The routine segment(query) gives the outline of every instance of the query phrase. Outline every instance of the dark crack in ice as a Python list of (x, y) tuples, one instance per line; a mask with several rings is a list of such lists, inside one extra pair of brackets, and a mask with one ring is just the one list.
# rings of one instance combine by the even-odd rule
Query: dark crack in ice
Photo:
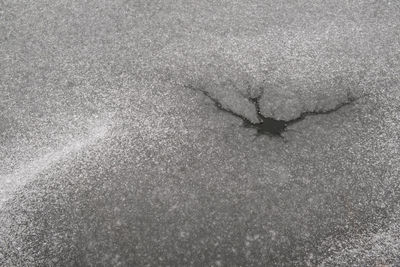
[(257, 123), (252, 122), (244, 116), (236, 113), (224, 107), (218, 99), (212, 96), (209, 92), (204, 89), (199, 88), (195, 88), (191, 86), (185, 86), (189, 89), (200, 91), (211, 100), (213, 101), (215, 105), (218, 109), (240, 118), (243, 122), (243, 127), (256, 129), (257, 133), (256, 136), (266, 135), (272, 137), (276, 137), (284, 139), (283, 134), (288, 130), (287, 127), (303, 120), (308, 116), (319, 115), (325, 115), (330, 114), (337, 111), (343, 107), (348, 105), (359, 99), (361, 97), (356, 97), (349, 94), (347, 95), (347, 99), (333, 108), (328, 110), (324, 110), (310, 111), (302, 112), (299, 117), (291, 120), (280, 120), (269, 117), (266, 117), (261, 114), (259, 101), (262, 95), (255, 98), (248, 98), (248, 100), (254, 104), (256, 108), (258, 120), (261, 122)]

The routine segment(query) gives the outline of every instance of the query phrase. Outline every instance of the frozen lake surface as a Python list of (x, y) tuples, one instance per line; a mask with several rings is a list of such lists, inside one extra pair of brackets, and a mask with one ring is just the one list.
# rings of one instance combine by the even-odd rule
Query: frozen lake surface
[(4, 0), (0, 7), (0, 266), (362, 266), (400, 265), (399, 221), (400, 121), (400, 5), (394, 1), (175, 1), (104, 0), (90, 1)]

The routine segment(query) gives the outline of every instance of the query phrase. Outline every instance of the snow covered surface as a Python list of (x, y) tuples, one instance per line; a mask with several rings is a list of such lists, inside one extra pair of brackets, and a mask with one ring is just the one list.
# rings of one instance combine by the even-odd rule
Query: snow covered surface
[[(399, 173), (400, 166), (399, 141), (400, 6), (396, 1), (108, 1), (51, 1), (5, 0), (0, 3), (0, 187), (2, 202), (0, 209), (0, 265), (11, 266), (133, 266), (195, 266), (386, 265), (399, 263), (398, 225)], [(304, 112), (329, 110), (352, 97), (362, 97), (332, 113), (310, 116), (290, 126), (283, 139), (257, 135), (254, 129), (243, 128), (241, 119), (219, 109), (199, 90), (204, 90), (220, 101), (223, 107), (254, 122), (258, 120), (251, 98), (260, 97), (261, 113), (267, 117), (290, 120)]]

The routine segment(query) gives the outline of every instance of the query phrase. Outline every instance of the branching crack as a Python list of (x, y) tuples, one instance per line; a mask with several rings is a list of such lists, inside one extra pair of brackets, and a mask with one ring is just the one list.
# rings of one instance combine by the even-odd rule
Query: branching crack
[(257, 129), (257, 136), (266, 135), (272, 137), (276, 137), (284, 139), (283, 133), (287, 131), (287, 127), (305, 119), (306, 117), (316, 115), (324, 115), (332, 113), (337, 111), (343, 107), (349, 105), (362, 97), (355, 97), (348, 94), (346, 101), (339, 104), (333, 108), (329, 110), (323, 111), (309, 111), (301, 113), (299, 117), (291, 120), (279, 120), (272, 118), (263, 116), (260, 111), (260, 106), (259, 102), (261, 98), (261, 95), (255, 98), (248, 98), (249, 101), (253, 103), (256, 109), (258, 118), (260, 122), (258, 123), (254, 123), (242, 115), (236, 113), (226, 108), (221, 104), (219, 100), (212, 96), (210, 93), (203, 89), (195, 88), (191, 86), (185, 86), (185, 87), (193, 90), (200, 91), (211, 100), (212, 100), (217, 108), (239, 118), (243, 120), (243, 127)]

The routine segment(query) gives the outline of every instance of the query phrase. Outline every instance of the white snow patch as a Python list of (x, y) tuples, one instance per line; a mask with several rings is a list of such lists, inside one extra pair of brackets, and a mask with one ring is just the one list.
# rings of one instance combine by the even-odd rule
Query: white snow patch
[(109, 132), (112, 126), (109, 118), (104, 116), (89, 123), (90, 125), (88, 132), (70, 141), (65, 145), (53, 150), (53, 151), (39, 155), (26, 162), (21, 163), (12, 173), (0, 174), (0, 207), (6, 202), (17, 189), (34, 180), (37, 175), (49, 168), (55, 163), (68, 157), (89, 146), (93, 145), (99, 140), (104, 138)]

